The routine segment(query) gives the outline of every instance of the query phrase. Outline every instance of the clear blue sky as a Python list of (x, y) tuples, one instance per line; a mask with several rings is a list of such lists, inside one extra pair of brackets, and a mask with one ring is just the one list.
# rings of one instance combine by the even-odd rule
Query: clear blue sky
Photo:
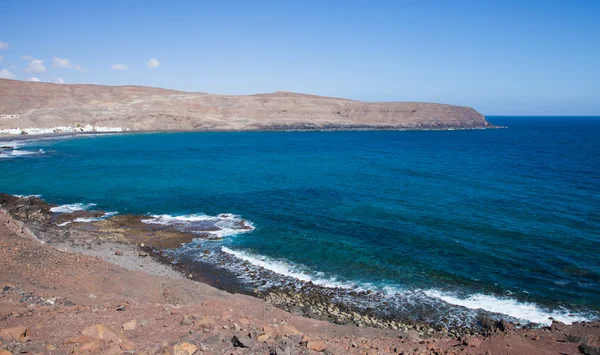
[[(245, 94), (283, 90), (372, 101), (429, 101), (469, 105), (488, 115), (600, 115), (600, 1), (400, 1), (182, 1), (176, 2), (138, 1), (43, 1), (7, 0), (0, 7), (0, 48), (0, 76), (28, 80), (33, 77), (46, 81), (116, 85), (134, 84), (213, 93)], [(160, 64), (148, 69), (148, 61), (153, 58)]]

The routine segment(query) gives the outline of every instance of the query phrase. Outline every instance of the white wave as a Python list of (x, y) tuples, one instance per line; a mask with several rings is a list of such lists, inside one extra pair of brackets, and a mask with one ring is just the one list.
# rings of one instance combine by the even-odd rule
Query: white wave
[(59, 224), (56, 225), (61, 227), (64, 226), (71, 224), (71, 221), (67, 221)]
[(5, 151), (1, 153), (0, 154), (0, 158), (6, 158), (4, 159), (13, 158), (17, 158), (15, 157), (30, 155), (38, 154), (41, 152), (22, 150), (18, 150), (14, 149), (12, 150)]
[(42, 195), (36, 194), (32, 194), (34, 195), (13, 195), (20, 198), (28, 198), (32, 197), (41, 198)]
[(490, 312), (502, 314), (535, 323), (550, 325), (552, 321), (550, 317), (566, 324), (590, 320), (585, 317), (580, 315), (573, 315), (566, 310), (560, 310), (548, 311), (541, 308), (534, 303), (520, 302), (514, 299), (508, 298), (498, 298), (493, 296), (481, 294), (475, 294), (465, 298), (459, 298), (449, 293), (443, 293), (437, 290), (428, 290), (424, 292), (427, 296), (440, 299), (450, 304), (457, 305), (476, 310), (481, 309)]
[(357, 287), (353, 284), (349, 283), (343, 283), (338, 281), (333, 277), (328, 279), (326, 278), (314, 277), (310, 275), (306, 268), (290, 262), (281, 260), (277, 260), (261, 255), (256, 255), (243, 251), (236, 251), (222, 246), (222, 251), (235, 257), (278, 274), (300, 280), (306, 282), (311, 282), (314, 284), (330, 288), (336, 288), (353, 289)]
[[(178, 216), (165, 215), (152, 215), (150, 219), (145, 219), (141, 222), (151, 224), (170, 225), (178, 227), (183, 230), (196, 233), (203, 232), (207, 232), (221, 238), (237, 234), (249, 232), (255, 229), (252, 223), (243, 219), (239, 216), (231, 214), (221, 214), (214, 216), (194, 214)], [(220, 230), (212, 230), (217, 228)]]
[(340, 282), (334, 276), (328, 279), (323, 277), (323, 273), (311, 273), (306, 267), (283, 260), (277, 260), (269, 257), (231, 249), (223, 246), (222, 251), (239, 259), (281, 275), (329, 288), (335, 288), (352, 289), (358, 291), (381, 291), (389, 299), (418, 297), (419, 294), (451, 304), (474, 310), (480, 309), (489, 312), (501, 314), (529, 322), (547, 325), (551, 324), (551, 318), (567, 324), (590, 320), (589, 318), (579, 314), (573, 314), (566, 310), (545, 310), (533, 303), (520, 302), (510, 298), (497, 298), (489, 295), (475, 294), (465, 298), (460, 298), (448, 293), (443, 293), (437, 290), (407, 290), (398, 286), (388, 285), (381, 287), (366, 283), (357, 284), (352, 282)]
[(50, 210), (51, 212), (60, 213), (68, 213), (82, 210), (86, 210), (94, 206), (96, 206), (97, 205), (93, 203), (85, 204), (80, 203), (76, 203), (74, 204), (67, 204), (54, 207), (53, 206)]
[(78, 222), (83, 223), (97, 221), (103, 220), (107, 218), (115, 215), (119, 213), (117, 212), (105, 212), (103, 216), (99, 217), (80, 217), (73, 220), (73, 222)]
[(13, 149), (16, 149), (23, 146), (23, 143), (18, 141), (0, 141), (0, 147), (9, 147)]

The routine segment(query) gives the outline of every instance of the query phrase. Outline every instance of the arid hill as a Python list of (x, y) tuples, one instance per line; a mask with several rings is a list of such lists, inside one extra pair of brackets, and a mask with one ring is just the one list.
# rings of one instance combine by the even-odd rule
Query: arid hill
[(0, 114), (19, 114), (19, 118), (0, 118), (0, 128), (21, 127), (46, 127), (86, 125), (120, 127), (136, 130), (165, 131), (244, 130), (361, 129), (404, 129), (469, 128), (482, 128), (491, 126), (481, 114), (469, 107), (430, 103), (415, 103), (389, 102), (373, 103), (285, 92), (242, 96), (220, 95), (183, 92), (158, 88), (131, 86), (70, 85), (0, 79)]

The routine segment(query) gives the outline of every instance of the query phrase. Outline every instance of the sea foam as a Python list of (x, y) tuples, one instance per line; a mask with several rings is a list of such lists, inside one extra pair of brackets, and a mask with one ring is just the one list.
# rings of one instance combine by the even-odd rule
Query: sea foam
[(462, 299), (450, 293), (444, 293), (437, 290), (428, 290), (423, 292), (430, 297), (438, 298), (448, 303), (464, 307), (475, 310), (480, 309), (494, 313), (498, 313), (540, 324), (550, 325), (552, 322), (551, 318), (566, 324), (590, 320), (586, 317), (578, 314), (573, 314), (567, 310), (545, 310), (533, 303), (522, 302), (509, 298), (501, 298), (483, 294), (474, 294)]
[(436, 290), (408, 290), (400, 286), (391, 285), (377, 286), (367, 283), (349, 282), (341, 282), (335, 277), (325, 278), (323, 273), (312, 272), (306, 267), (284, 260), (279, 260), (264, 256), (242, 251), (233, 250), (227, 247), (221, 247), (222, 252), (261, 268), (265, 269), (282, 276), (291, 278), (329, 288), (338, 288), (359, 291), (368, 291), (381, 292), (389, 302), (399, 301), (404, 302), (430, 303), (435, 301), (463, 307), (470, 310), (481, 310), (491, 313), (499, 314), (527, 322), (548, 325), (552, 322), (551, 318), (567, 324), (590, 320), (590, 318), (579, 314), (573, 314), (566, 309), (558, 310), (546, 310), (533, 303), (522, 302), (509, 298), (503, 298), (480, 294), (474, 294), (464, 298), (460, 298), (454, 295)]
[(170, 225), (175, 227), (184, 232), (199, 233), (209, 233), (217, 237), (221, 238), (241, 233), (249, 232), (255, 229), (252, 223), (243, 219), (239, 216), (231, 214), (221, 214), (214, 216), (195, 214), (176, 216), (165, 214), (161, 215), (152, 215), (151, 218), (142, 220), (143, 223), (152, 224)]
[(52, 212), (59, 213), (68, 213), (82, 210), (86, 210), (94, 206), (96, 206), (96, 204), (92, 203), (86, 204), (80, 203), (76, 203), (74, 204), (67, 204), (53, 207), (49, 210)]
[(246, 251), (236, 251), (226, 247), (222, 247), (221, 250), (225, 253), (232, 255), (237, 258), (284, 276), (293, 278), (305, 282), (311, 282), (314, 284), (331, 288), (341, 288), (350, 289), (355, 288), (354, 284), (339, 282), (334, 278), (323, 278), (316, 276), (311, 276), (308, 271), (303, 271), (307, 268), (282, 260), (277, 260), (264, 256), (257, 255), (245, 252)]

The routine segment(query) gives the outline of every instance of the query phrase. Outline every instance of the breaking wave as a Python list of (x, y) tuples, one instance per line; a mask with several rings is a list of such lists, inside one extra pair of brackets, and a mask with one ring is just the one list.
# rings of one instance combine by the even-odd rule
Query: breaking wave
[(156, 224), (173, 226), (183, 232), (189, 232), (197, 234), (208, 234), (217, 238), (221, 238), (237, 234), (249, 232), (255, 229), (252, 223), (243, 219), (239, 216), (231, 214), (221, 214), (214, 216), (194, 214), (178, 216), (165, 215), (152, 215), (152, 218), (142, 220), (143, 223), (152, 224)]
[[(238, 251), (225, 247), (221, 247), (221, 251), (256, 267), (265, 269), (282, 276), (328, 288), (336, 288), (344, 290), (381, 292), (387, 302), (409, 303), (443, 303), (446, 309), (450, 306), (458, 306), (464, 308), (466, 313), (471, 313), (471, 318), (475, 319), (479, 311), (483, 310), (488, 313), (507, 316), (513, 319), (530, 323), (549, 325), (553, 319), (569, 324), (574, 322), (589, 321), (594, 317), (579, 314), (574, 314), (565, 309), (553, 310), (547, 310), (534, 303), (521, 302), (511, 298), (504, 298), (481, 294), (474, 294), (464, 298), (460, 298), (454, 295), (436, 290), (411, 290), (395, 285), (376, 286), (372, 284), (340, 281), (335, 277), (327, 277), (322, 273), (311, 272), (308, 268), (285, 260), (280, 260), (243, 251)], [(355, 298), (350, 302), (358, 302)]]
[(86, 204), (80, 203), (76, 203), (74, 204), (68, 204), (57, 206), (50, 208), (51, 213), (52, 212), (59, 213), (68, 213), (77, 211), (86, 210), (94, 206), (96, 206), (96, 204), (92, 203)]

